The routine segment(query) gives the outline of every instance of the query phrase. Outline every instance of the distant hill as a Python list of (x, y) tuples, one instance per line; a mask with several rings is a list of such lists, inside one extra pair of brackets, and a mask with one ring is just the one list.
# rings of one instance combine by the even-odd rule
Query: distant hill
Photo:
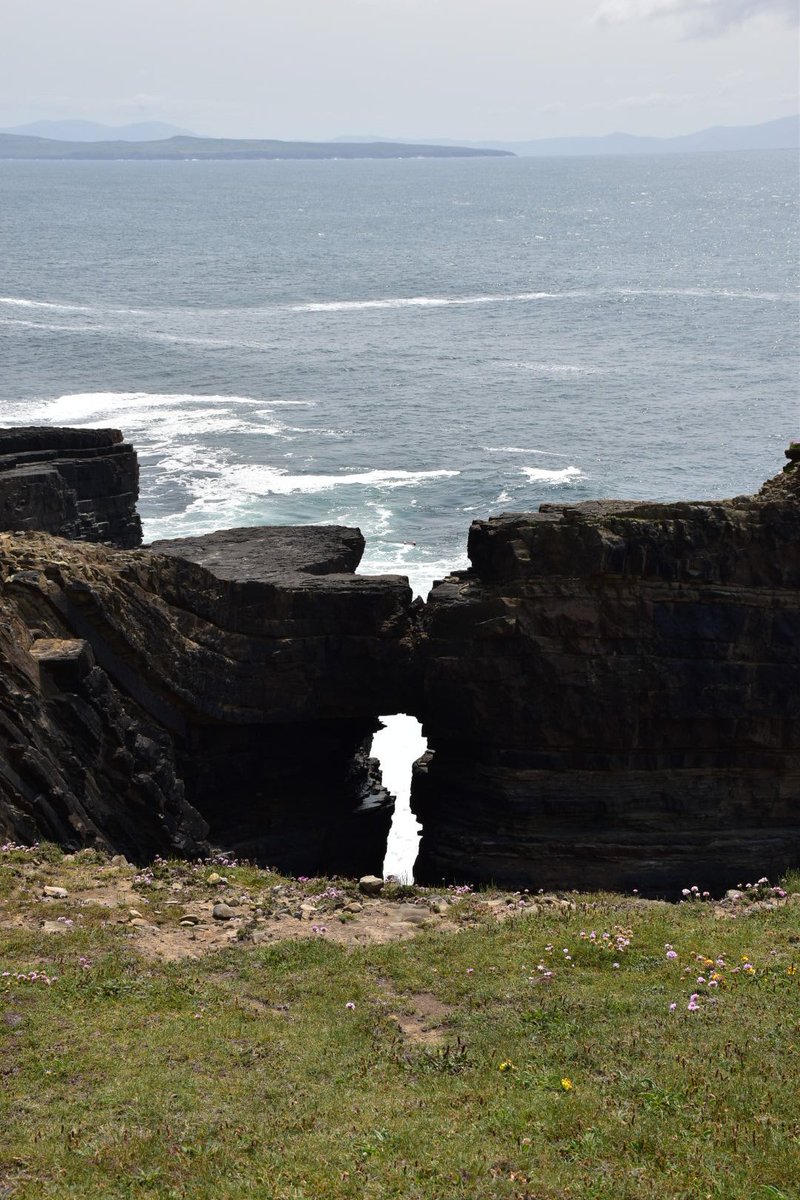
[(194, 136), (191, 131), (158, 121), (144, 122), (114, 127), (90, 121), (80, 120), (42, 120), (23, 125), (0, 129), (0, 133), (39, 137), (64, 141), (80, 142), (129, 141), (137, 142), (161, 140), (177, 136)]
[(250, 160), (371, 158), (376, 159), (429, 157), (434, 158), (513, 156), (513, 152), (505, 149), (460, 146), (456, 145), (444, 146), (383, 142), (359, 144), (304, 142), (288, 142), (273, 140), (210, 139), (182, 136), (144, 142), (109, 141), (99, 142), (67, 141), (0, 132), (0, 159), (53, 160), (173, 160), (182, 161), (209, 160)]
[(800, 116), (791, 116), (752, 126), (715, 126), (686, 135), (674, 137), (645, 137), (620, 133), (613, 133), (603, 137), (581, 137), (544, 139), (513, 143), (487, 142), (490, 147), (509, 149), (521, 156), (582, 155), (621, 155), (796, 148), (800, 145)]
[[(488, 140), (480, 144), (486, 147), (510, 151), (519, 156), (596, 156), (702, 152), (713, 151), (800, 148), (800, 116), (791, 116), (751, 126), (716, 126), (686, 135), (674, 137), (654, 137), (633, 135), (619, 132), (603, 136), (550, 138), (509, 142)], [(478, 143), (465, 142), (457, 143), (447, 139), (441, 139), (443, 145), (473, 146)], [(354, 136), (340, 141), (358, 144), (362, 139)]]

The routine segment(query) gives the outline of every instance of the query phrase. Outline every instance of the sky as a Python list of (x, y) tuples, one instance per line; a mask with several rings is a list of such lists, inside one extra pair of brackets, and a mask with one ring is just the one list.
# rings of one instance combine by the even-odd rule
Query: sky
[(68, 0), (10, 0), (4, 7), (0, 45), (0, 127), (42, 119), (79, 118), (114, 124), (161, 119), (209, 136), (326, 140), (343, 135), (376, 135), (384, 137), (520, 140), (554, 136), (604, 134), (615, 130), (669, 136), (717, 124), (754, 124), (798, 111), (798, 6), (795, 0)]

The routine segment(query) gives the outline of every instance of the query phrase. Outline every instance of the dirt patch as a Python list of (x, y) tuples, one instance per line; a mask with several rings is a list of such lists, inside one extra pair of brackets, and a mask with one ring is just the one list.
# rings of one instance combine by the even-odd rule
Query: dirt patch
[(387, 1013), (387, 1019), (395, 1024), (406, 1042), (413, 1045), (438, 1045), (443, 1042), (449, 1020), (454, 1010), (430, 993), (415, 993), (403, 998), (403, 1011)]
[[(55, 937), (71, 929), (117, 926), (141, 956), (162, 962), (198, 959), (238, 943), (255, 947), (296, 939), (323, 940), (349, 947), (404, 941), (427, 931), (452, 933), (484, 923), (538, 915), (568, 919), (578, 907), (571, 895), (490, 892), (477, 894), (464, 887), (429, 889), (388, 883), (380, 896), (361, 894), (353, 881), (286, 879), (268, 871), (256, 872), (247, 866), (176, 863), (138, 869), (119, 857), (105, 862), (90, 861), (88, 851), (66, 856), (62, 861), (36, 859), (34, 847), (29, 860), (15, 859), (0, 904), (0, 929), (30, 929)], [(408, 997), (388, 997), (391, 1013), (404, 1038), (413, 1042), (435, 1041), (447, 1013), (429, 1008), (435, 998), (420, 995), (411, 1003)], [(718, 913), (732, 916), (787, 902), (772, 889), (768, 898), (752, 891), (745, 896), (732, 893), (717, 905)], [(631, 907), (655, 903), (630, 896)]]

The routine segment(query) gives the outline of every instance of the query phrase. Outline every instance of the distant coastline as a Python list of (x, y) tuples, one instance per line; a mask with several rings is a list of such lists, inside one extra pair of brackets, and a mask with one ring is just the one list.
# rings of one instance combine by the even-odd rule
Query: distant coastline
[(0, 134), (0, 160), (144, 160), (190, 161), (203, 160), (243, 161), (256, 160), (390, 159), (415, 158), (514, 157), (513, 151), (490, 148), (380, 142), (366, 143), (291, 142), (277, 140), (204, 138), (184, 136), (148, 141), (99, 141), (91, 142), (67, 141), (18, 134)]

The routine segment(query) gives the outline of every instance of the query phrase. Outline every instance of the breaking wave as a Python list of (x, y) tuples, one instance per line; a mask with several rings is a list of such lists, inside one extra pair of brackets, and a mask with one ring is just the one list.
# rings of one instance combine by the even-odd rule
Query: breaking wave
[(578, 467), (573, 464), (560, 470), (551, 470), (529, 467), (520, 468), (530, 482), (540, 482), (555, 485), (568, 484), (585, 477), (584, 472)]

